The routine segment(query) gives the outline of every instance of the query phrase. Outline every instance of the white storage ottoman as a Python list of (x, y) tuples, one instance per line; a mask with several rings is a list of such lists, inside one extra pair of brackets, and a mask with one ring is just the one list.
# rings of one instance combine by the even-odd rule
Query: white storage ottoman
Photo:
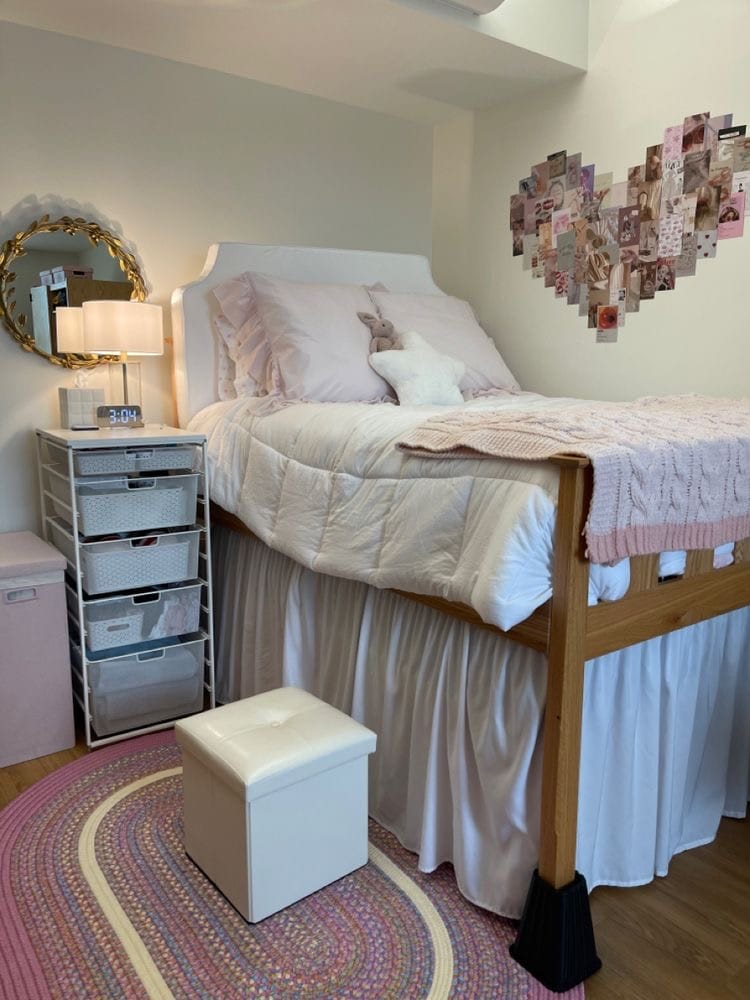
[(249, 922), (257, 922), (364, 865), (367, 861), (367, 764), (376, 744), (375, 733), (301, 689), (284, 687), (176, 722), (175, 733), (183, 753), (185, 850)]

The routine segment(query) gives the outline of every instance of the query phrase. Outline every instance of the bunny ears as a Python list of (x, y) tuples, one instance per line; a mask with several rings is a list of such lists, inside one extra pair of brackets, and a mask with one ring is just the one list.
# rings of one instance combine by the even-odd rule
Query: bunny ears
[(370, 353), (376, 353), (380, 351), (398, 349), (399, 345), (397, 336), (392, 323), (371, 313), (357, 312), (358, 317), (371, 331)]

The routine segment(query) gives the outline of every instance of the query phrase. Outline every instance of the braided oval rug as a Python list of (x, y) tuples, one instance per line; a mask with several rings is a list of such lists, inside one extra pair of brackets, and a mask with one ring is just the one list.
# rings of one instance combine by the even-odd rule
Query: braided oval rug
[[(364, 868), (258, 924), (249, 925), (185, 855), (182, 844), (181, 757), (171, 732), (161, 732), (96, 750), (43, 779), (0, 812), (0, 996), (9, 1000), (92, 998), (289, 998), (395, 998), (497, 998), (540, 1000), (553, 997), (510, 958), (507, 948), (514, 935), (514, 923), (474, 907), (460, 895), (449, 864), (429, 875), (418, 872), (414, 857), (380, 826), (370, 823), (370, 861)], [(580, 987), (565, 996), (583, 1000)]]

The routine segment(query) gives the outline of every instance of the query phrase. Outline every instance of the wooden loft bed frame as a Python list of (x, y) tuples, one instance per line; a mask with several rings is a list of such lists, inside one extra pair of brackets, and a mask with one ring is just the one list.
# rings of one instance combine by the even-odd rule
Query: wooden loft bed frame
[[(599, 968), (585, 882), (575, 869), (584, 669), (587, 660), (750, 605), (750, 538), (735, 544), (734, 563), (718, 570), (713, 568), (713, 550), (690, 550), (682, 578), (658, 579), (659, 555), (631, 557), (631, 582), (627, 594), (619, 600), (588, 606), (589, 561), (585, 558), (583, 533), (593, 484), (593, 470), (587, 458), (561, 454), (548, 460), (559, 467), (559, 488), (554, 552), (553, 597), (524, 621), (506, 632), (483, 621), (473, 608), (437, 597), (397, 591), (400, 595), (477, 626), (489, 629), (548, 656), (548, 680), (544, 735), (539, 868), (535, 872), (513, 952), (515, 958), (548, 987), (559, 991), (572, 988)], [(214, 505), (212, 520), (244, 534), (253, 534), (238, 518)]]
[[(593, 468), (587, 458), (560, 454), (549, 459), (560, 471), (554, 552), (553, 597), (519, 625), (506, 632), (485, 623), (472, 608), (436, 598), (403, 593), (407, 597), (496, 632), (548, 655), (548, 680), (544, 730), (539, 866), (533, 877), (513, 954), (516, 959), (552, 990), (570, 989), (599, 968), (585, 882), (575, 869), (584, 669), (585, 661), (750, 605), (750, 538), (736, 543), (732, 565), (714, 570), (712, 549), (688, 551), (683, 577), (659, 580), (659, 554), (631, 557), (630, 566), (631, 583), (627, 594), (619, 600), (588, 606), (589, 563), (584, 554), (584, 530), (593, 484)], [(571, 917), (564, 897), (568, 888), (578, 897)]]
[[(481, 627), (488, 628), (548, 655), (548, 685), (545, 717), (539, 867), (533, 877), (513, 954), (535, 977), (552, 989), (563, 990), (576, 985), (598, 968), (585, 881), (575, 871), (584, 663), (590, 659), (737, 609), (750, 604), (750, 539), (736, 544), (733, 565), (714, 571), (711, 550), (689, 551), (683, 578), (659, 581), (657, 555), (631, 558), (631, 586), (625, 598), (588, 607), (588, 562), (584, 555), (583, 532), (593, 480), (592, 468), (585, 458), (561, 455), (548, 460), (560, 467), (552, 599), (507, 633), (485, 623), (471, 607), (413, 593), (404, 596)], [(429, 261), (419, 255), (219, 242), (211, 246), (200, 278), (175, 291), (172, 298), (174, 381), (180, 427), (217, 398), (218, 361), (210, 326), (215, 305), (211, 291), (217, 284), (251, 269), (293, 280), (371, 284), (381, 281), (393, 292), (443, 294), (432, 278)], [(251, 534), (237, 518), (215, 507), (214, 519), (241, 533)]]

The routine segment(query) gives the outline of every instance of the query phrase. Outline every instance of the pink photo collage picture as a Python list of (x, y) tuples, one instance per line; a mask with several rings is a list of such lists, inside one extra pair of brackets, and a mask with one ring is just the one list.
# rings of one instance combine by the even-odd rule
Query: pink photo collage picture
[(628, 168), (626, 180), (615, 184), (613, 173), (596, 173), (594, 164), (584, 164), (581, 153), (554, 152), (532, 167), (510, 200), (510, 224), (513, 256), (523, 257), (523, 268), (555, 290), (555, 296), (576, 305), (601, 342), (614, 342), (628, 312), (639, 312), (641, 301), (655, 298), (656, 293), (674, 290), (678, 278), (695, 274), (698, 260), (716, 257), (717, 241), (743, 236), (745, 215), (750, 213), (746, 192), (750, 183), (750, 143), (745, 126), (733, 126), (731, 114), (711, 117), (709, 111), (687, 116), (681, 124), (665, 128), (660, 142), (646, 147), (644, 162)]

